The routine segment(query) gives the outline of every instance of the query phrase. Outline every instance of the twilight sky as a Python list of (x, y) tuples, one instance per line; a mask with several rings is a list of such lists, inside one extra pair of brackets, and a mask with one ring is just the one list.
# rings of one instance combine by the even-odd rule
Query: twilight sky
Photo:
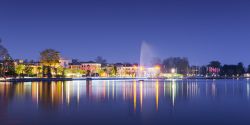
[(246, 65), (250, 64), (250, 0), (0, 0), (0, 38), (2, 38), (3, 44), (9, 49), (10, 53), (14, 58), (33, 59), (37, 60), (39, 57), (39, 52), (46, 48), (52, 48), (61, 52), (63, 56), (70, 58), (77, 58), (81, 60), (89, 60), (94, 59), (98, 55), (102, 56), (110, 62), (139, 62), (140, 48), (142, 41), (146, 41), (151, 47), (158, 57), (163, 58), (174, 56), (188, 57), (191, 64), (195, 64), (199, 65), (206, 64), (212, 60), (219, 60), (224, 63), (237, 63), (241, 61)]

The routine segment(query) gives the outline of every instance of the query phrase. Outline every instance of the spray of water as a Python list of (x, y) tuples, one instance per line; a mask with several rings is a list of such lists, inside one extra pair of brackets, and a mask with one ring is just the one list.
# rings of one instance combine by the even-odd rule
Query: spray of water
[(152, 66), (151, 61), (152, 63), (152, 59), (155, 57), (153, 52), (152, 48), (147, 42), (143, 41), (141, 45), (140, 56), (140, 63), (139, 65), (144, 67), (148, 67)]
[(140, 67), (137, 73), (137, 76), (140, 77), (144, 77), (145, 75), (145, 74), (144, 70), (141, 70), (142, 66), (144, 68), (151, 67), (152, 65), (152, 59), (156, 56), (154, 56), (155, 54), (153, 52), (152, 46), (150, 46), (147, 42), (143, 41), (141, 45), (140, 56), (140, 60), (139, 67)]

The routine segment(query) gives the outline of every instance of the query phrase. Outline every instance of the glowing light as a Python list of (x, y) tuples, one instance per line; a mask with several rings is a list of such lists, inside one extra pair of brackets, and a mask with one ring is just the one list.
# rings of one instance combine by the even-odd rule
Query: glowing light
[(172, 82), (172, 99), (173, 107), (175, 105), (176, 91), (176, 84), (174, 80)]
[(212, 84), (212, 89), (211, 87), (212, 91), (212, 95), (215, 96), (216, 94), (216, 86), (214, 81)]
[(247, 97), (249, 98), (250, 89), (249, 82), (247, 82)]
[(101, 74), (101, 77), (107, 77), (107, 72), (106, 74), (105, 72)]
[(106, 81), (103, 81), (103, 93), (102, 93), (105, 100), (106, 96)]
[(133, 84), (133, 88), (134, 100), (134, 113), (136, 110), (136, 81), (135, 80)]
[(36, 94), (37, 104), (38, 106), (38, 100), (39, 102), (38, 97), (38, 93), (39, 95), (38, 90), (38, 84), (36, 84)]
[(140, 83), (140, 105), (142, 111), (143, 96), (143, 85), (141, 80)]
[(63, 86), (65, 84), (62, 84), (61, 89), (62, 94), (61, 92), (62, 96), (61, 99), (62, 101), (62, 105), (63, 103), (64, 98), (63, 95), (64, 97), (63, 89), (64, 91)]
[(112, 96), (114, 100), (114, 82), (113, 80), (112, 87)]
[(135, 69), (139, 68), (135, 65), (132, 67)]
[(140, 70), (143, 71), (144, 69), (144, 67), (142, 66), (140, 66)]
[(66, 89), (67, 101), (68, 106), (70, 102), (70, 83), (67, 83), (66, 85)]
[(171, 73), (176, 73), (176, 69), (174, 68), (172, 68), (171, 71)]
[(109, 98), (109, 91), (110, 85), (110, 81), (108, 81), (108, 90), (107, 95), (108, 93), (108, 100)]
[(157, 79), (156, 82), (155, 88), (156, 90), (155, 89), (156, 95), (155, 93), (156, 98), (155, 96), (156, 101), (155, 99), (156, 103), (156, 111), (158, 111), (158, 107), (159, 99), (159, 81)]
[(78, 80), (77, 87), (77, 102), (79, 105), (80, 95), (80, 82)]
[(54, 101), (54, 83), (51, 84), (51, 90), (52, 88), (51, 93), (52, 99), (51, 97), (52, 104)]
[(160, 70), (161, 69), (160, 66), (155, 66), (155, 70)]

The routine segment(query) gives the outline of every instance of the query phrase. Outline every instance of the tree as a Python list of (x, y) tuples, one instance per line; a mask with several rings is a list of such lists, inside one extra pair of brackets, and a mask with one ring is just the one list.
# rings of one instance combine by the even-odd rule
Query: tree
[(64, 67), (60, 66), (57, 68), (57, 73), (61, 75), (62, 77), (64, 74), (64, 69), (65, 71)]
[(235, 65), (224, 65), (221, 69), (220, 75), (222, 76), (226, 76), (230, 77), (236, 74), (236, 72), (237, 66)]
[(113, 68), (113, 72), (116, 77), (118, 71), (117, 69), (117, 66), (114, 66)]
[(75, 69), (64, 69), (63, 73), (63, 77), (68, 76), (79, 76), (86, 75), (86, 71), (85, 70)]
[(237, 66), (237, 71), (236, 69), (237, 75), (239, 75), (240, 76), (244, 74), (245, 72), (244, 66), (242, 62), (239, 62)]
[(6, 75), (13, 76), (15, 75), (15, 71), (14, 62), (11, 57), (8, 51), (2, 44), (2, 40), (0, 38), (0, 57), (2, 61), (2, 63), (0, 65), (0, 75), (5, 77)]
[(248, 73), (250, 73), (250, 65), (248, 65), (247, 72)]
[(10, 58), (10, 55), (8, 51), (2, 44), (2, 40), (0, 38), (0, 59), (1, 57), (3, 61), (4, 60)]
[(18, 64), (15, 68), (16, 73), (20, 78), (21, 73), (23, 76), (25, 68), (25, 65), (21, 64)]
[(244, 68), (243, 63), (239, 63), (236, 65), (225, 65), (221, 68), (221, 72), (220, 75), (232, 77), (233, 76), (240, 76), (244, 74), (245, 72)]
[(152, 57), (151, 64), (152, 66), (159, 65), (163, 64), (162, 63), (161, 59), (158, 57), (154, 57), (153, 59)]
[(38, 68), (37, 66), (37, 70), (38, 72), (37, 77), (41, 77), (40, 76), (42, 69), (42, 67), (40, 65)]
[(200, 69), (200, 74), (204, 75), (203, 76), (207, 75), (207, 67), (206, 66), (202, 66)]
[(221, 63), (218, 61), (211, 61), (208, 66), (210, 67), (217, 68), (221, 68)]
[(51, 69), (52, 67), (56, 67), (58, 64), (59, 66), (60, 54), (58, 51), (51, 49), (47, 49), (43, 51), (40, 54), (40, 60), (42, 64), (47, 70), (47, 77), (51, 78), (52, 76)]
[(179, 73), (185, 75), (188, 73), (189, 65), (189, 63), (188, 58), (184, 57), (183, 58), (179, 57), (171, 57), (163, 60), (163, 64), (162, 64), (165, 71), (168, 72), (172, 72), (170, 71), (174, 68), (175, 69), (177, 69), (177, 73)]
[(110, 73), (110, 76), (116, 76), (117, 72), (117, 67), (116, 66), (112, 66)]
[(28, 76), (32, 76), (33, 74), (33, 67), (29, 66), (26, 66), (24, 70), (25, 70), (25, 72)]
[(95, 59), (96, 62), (102, 64), (102, 65), (106, 65), (107, 61), (100, 56), (96, 56), (98, 57)]
[[(67, 73), (71, 73), (74, 71), (72, 69), (68, 70), (68, 69), (61, 66), (58, 66), (57, 69), (57, 76), (60, 77), (65, 77)], [(77, 72), (76, 70), (75, 72)]]
[(100, 69), (97, 70), (97, 72), (99, 75), (100, 76), (104, 76), (102, 75), (106, 73), (104, 70), (100, 68)]

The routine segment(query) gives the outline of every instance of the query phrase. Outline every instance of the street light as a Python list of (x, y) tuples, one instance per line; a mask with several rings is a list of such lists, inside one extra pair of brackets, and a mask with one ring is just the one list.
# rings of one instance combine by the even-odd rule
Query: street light
[(155, 68), (156, 70), (160, 70), (160, 66), (155, 66)]
[(171, 71), (171, 73), (174, 73), (172, 74), (176, 73), (176, 72), (175, 68), (172, 68)]
[(144, 67), (142, 66), (140, 66), (140, 70), (143, 71), (144, 69)]

